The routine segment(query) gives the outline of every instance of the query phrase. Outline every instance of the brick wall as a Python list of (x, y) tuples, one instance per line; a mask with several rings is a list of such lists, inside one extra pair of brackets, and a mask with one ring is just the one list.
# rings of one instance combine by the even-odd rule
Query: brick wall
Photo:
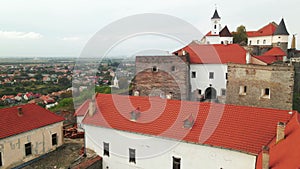
[[(257, 65), (248, 65), (232, 64), (228, 64), (228, 74), (227, 93), (226, 104), (233, 104), (250, 106), (281, 109), (288, 110), (292, 110), (293, 100), (294, 78), (294, 67), (286, 65), (271, 65), (267, 66)], [(266, 95), (266, 89), (269, 89), (269, 95)], [(246, 86), (246, 93), (244, 90), (244, 86)]]
[[(139, 90), (141, 96), (160, 96), (162, 93), (166, 95), (172, 92), (173, 96), (173, 99), (177, 99), (188, 100), (189, 98), (190, 85), (189, 80), (189, 65), (187, 64), (188, 56), (177, 56), (173, 55), (169, 56), (136, 56), (136, 74), (133, 87), (133, 91)], [(153, 70), (153, 67), (156, 67), (157, 71)]]

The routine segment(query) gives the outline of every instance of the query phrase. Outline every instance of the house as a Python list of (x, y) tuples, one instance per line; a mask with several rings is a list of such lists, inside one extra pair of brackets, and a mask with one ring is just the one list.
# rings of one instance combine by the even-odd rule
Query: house
[(81, 105), (77, 108), (74, 114), (74, 115), (76, 118), (77, 125), (78, 131), (83, 131), (82, 126), (82, 121), (84, 117), (87, 113), (88, 112), (89, 104), (91, 100), (87, 99), (89, 100), (87, 100)]
[(54, 150), (63, 144), (63, 137), (62, 128), (64, 119), (41, 107), (35, 104), (27, 104), (13, 107), (0, 109), (0, 168), (9, 168), (34, 159), (49, 152)]
[(227, 26), (226, 26), (222, 28), (221, 23), (221, 18), (218, 13), (217, 9), (216, 9), (212, 18), (211, 19), (211, 30), (202, 38), (201, 42), (204, 44), (232, 44), (233, 42), (233, 37), (229, 30)]
[(234, 63), (245, 64), (249, 61), (250, 55), (246, 51), (246, 50), (237, 44), (214, 44), (206, 45), (200, 44), (194, 41), (185, 47), (174, 52), (174, 54), (179, 56), (185, 53), (189, 54), (190, 74), (189, 76), (191, 85), (191, 91), (190, 91), (193, 95), (192, 100), (217, 100), (221, 102), (224, 102), (226, 94), (227, 70), (227, 63)]
[(286, 60), (287, 56), (287, 55), (281, 48), (277, 47), (273, 47), (273, 48), (263, 54), (264, 55), (258, 56), (252, 56), (251, 61), (251, 63), (255, 64), (264, 65), (269, 65), (278, 62), (282, 62)]
[(256, 31), (247, 31), (248, 41), (248, 45), (254, 47), (254, 54), (256, 55), (260, 55), (266, 51), (273, 47), (280, 47), (283, 51), (287, 52), (288, 46), (288, 42), (289, 34), (288, 32), (283, 17), (282, 19), (279, 25), (278, 25), (274, 22), (272, 22), (263, 27)]
[(258, 156), (256, 165), (256, 169), (287, 169), (300, 168), (299, 158), (300, 146), (299, 141), (300, 143), (300, 130), (299, 126), (300, 118), (299, 114), (294, 114), (294, 115), (287, 124), (283, 123), (278, 123), (278, 126), (280, 134), (276, 136), (270, 141), (269, 145), (265, 146)]
[[(196, 102), (162, 99), (158, 97), (127, 96), (103, 94), (96, 94), (95, 103), (91, 102), (89, 108), (88, 113), (83, 120), (84, 128), (86, 133), (85, 138), (86, 147), (91, 149), (103, 157), (103, 168), (120, 168), (124, 169), (135, 168), (173, 168), (177, 169), (182, 168), (208, 168), (255, 169), (260, 162), (260, 155), (262, 152), (262, 146), (271, 146), (270, 141), (276, 136), (282, 138), (282, 129), (280, 124), (288, 124), (297, 114), (297, 112), (285, 110), (219, 104), (211, 102)], [(300, 137), (293, 134), (292, 136), (286, 133), (286, 140), (280, 142), (276, 145), (282, 153), (276, 157), (270, 148), (270, 165), (276, 165), (282, 156), (287, 159), (289, 155), (284, 151), (284, 147), (280, 148), (280, 143), (290, 146), (289, 137)], [(297, 149), (289, 148), (289, 151), (293, 151), (293, 156), (297, 157), (298, 145)], [(299, 123), (293, 125), (293, 129), (299, 128)], [(299, 160), (293, 162), (300, 166)], [(290, 132), (289, 128), (286, 132)]]

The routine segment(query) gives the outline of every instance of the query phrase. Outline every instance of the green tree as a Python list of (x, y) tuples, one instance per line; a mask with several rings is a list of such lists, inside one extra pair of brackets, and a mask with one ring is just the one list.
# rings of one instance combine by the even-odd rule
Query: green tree
[(247, 35), (245, 26), (242, 25), (238, 27), (237, 28), (236, 32), (234, 32), (232, 33), (233, 37), (233, 42), (237, 44), (244, 45), (248, 44), (247, 43), (248, 38)]

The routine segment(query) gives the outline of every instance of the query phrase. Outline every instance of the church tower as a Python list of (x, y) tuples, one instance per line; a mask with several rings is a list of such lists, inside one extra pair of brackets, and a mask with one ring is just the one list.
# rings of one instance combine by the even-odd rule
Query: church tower
[(280, 23), (275, 31), (273, 38), (273, 47), (279, 47), (286, 52), (287, 52), (288, 47), (288, 43), (289, 33), (288, 33), (283, 17)]
[(219, 33), (221, 30), (221, 19), (218, 13), (217, 9), (216, 8), (213, 16), (211, 19), (211, 23), (212, 25), (211, 34), (214, 35), (219, 35)]

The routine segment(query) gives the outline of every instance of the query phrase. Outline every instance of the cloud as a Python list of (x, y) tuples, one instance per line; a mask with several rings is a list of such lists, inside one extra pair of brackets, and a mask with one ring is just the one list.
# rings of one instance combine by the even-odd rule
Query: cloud
[(4, 31), (0, 30), (0, 40), (1, 38), (10, 39), (40, 39), (44, 36), (40, 34), (39, 33), (31, 32), (25, 32), (9, 31)]
[(61, 39), (61, 40), (66, 41), (77, 41), (81, 39), (78, 37), (64, 37), (62, 38)]

